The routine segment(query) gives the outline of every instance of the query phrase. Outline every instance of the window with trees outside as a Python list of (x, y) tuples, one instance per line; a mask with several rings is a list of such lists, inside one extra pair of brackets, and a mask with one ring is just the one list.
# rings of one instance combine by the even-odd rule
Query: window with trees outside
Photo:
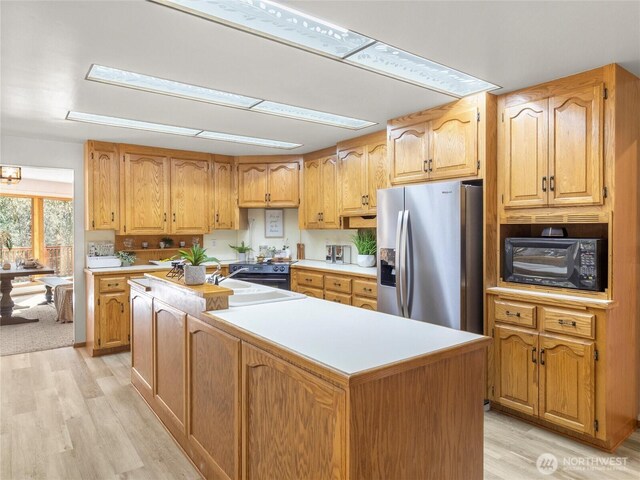
[[(2, 252), (3, 260), (13, 263), (18, 259), (35, 258), (47, 266), (53, 268), (57, 276), (69, 276), (73, 274), (73, 202), (69, 199), (62, 199), (0, 195), (0, 231), (8, 231), (11, 235), (14, 247), (10, 250), (4, 248)], [(15, 285), (21, 280), (26, 283), (31, 280), (26, 277), (19, 277), (14, 280)]]

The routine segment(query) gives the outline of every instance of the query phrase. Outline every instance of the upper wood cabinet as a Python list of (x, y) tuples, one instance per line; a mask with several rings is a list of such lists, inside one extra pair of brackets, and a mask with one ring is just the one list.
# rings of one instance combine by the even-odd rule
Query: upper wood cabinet
[(376, 215), (376, 202), (377, 190), (387, 188), (389, 184), (389, 176), (387, 152), (387, 145), (385, 131), (354, 139), (338, 144), (339, 213), (343, 216), (370, 215)]
[(337, 206), (337, 160), (336, 155), (331, 155), (320, 158), (304, 160), (304, 228), (309, 229), (336, 229), (340, 227)]
[(234, 223), (236, 206), (234, 186), (234, 165), (230, 162), (224, 162), (214, 161), (213, 168), (213, 201), (212, 218), (211, 223), (214, 229), (234, 229)]
[(170, 209), (170, 190), (169, 186), (170, 168), (170, 162), (166, 156), (131, 153), (124, 153), (124, 174), (122, 180), (124, 188), (124, 223), (121, 228), (125, 234), (162, 234), (170, 231), (168, 224)]
[(480, 169), (478, 145), (479, 111), (477, 100), (472, 97), (447, 106), (425, 111), (403, 118), (390, 121), (388, 126), (389, 148), (389, 158), (391, 173), (391, 183), (396, 184), (413, 183), (450, 178), (476, 177)]
[(299, 203), (299, 174), (300, 166), (299, 162), (285, 162), (287, 163), (243, 164), (238, 165), (238, 206), (244, 208), (277, 207), (297, 207)]
[(85, 144), (85, 166), (86, 226), (87, 230), (116, 230), (120, 229), (119, 172), (119, 161), (117, 145), (109, 143), (89, 141)]
[(594, 85), (562, 90), (558, 95), (519, 104), (510, 104), (503, 109), (501, 152), (498, 168), (502, 179), (500, 198), (505, 209), (516, 208), (562, 206), (601, 205), (603, 201), (603, 176), (604, 88), (602, 82)]
[(211, 230), (209, 223), (210, 217), (209, 206), (210, 179), (209, 175), (210, 161), (206, 160), (197, 160), (185, 158), (170, 158), (171, 170), (171, 180), (170, 184), (171, 204), (170, 232), (177, 234), (187, 234), (206, 233)]

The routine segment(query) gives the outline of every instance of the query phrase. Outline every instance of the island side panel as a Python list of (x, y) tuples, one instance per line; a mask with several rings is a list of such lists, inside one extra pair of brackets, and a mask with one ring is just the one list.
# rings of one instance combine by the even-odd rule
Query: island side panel
[(353, 385), (350, 389), (350, 480), (365, 480), (377, 478), (406, 478), (462, 480), (483, 479), (483, 418), (485, 349), (479, 349), (404, 372), (362, 384)]

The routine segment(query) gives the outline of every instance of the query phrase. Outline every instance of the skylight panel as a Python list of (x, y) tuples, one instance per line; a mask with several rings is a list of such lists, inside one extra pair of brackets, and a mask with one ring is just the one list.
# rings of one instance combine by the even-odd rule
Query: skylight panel
[(255, 137), (250, 137), (225, 133), (209, 131), (203, 131), (196, 135), (200, 138), (204, 138), (229, 142), (260, 146), (283, 149), (294, 149), (302, 146), (302, 144), (274, 140)]
[(377, 123), (343, 116), (319, 111), (300, 107), (296, 107), (280, 103), (268, 101), (264, 101), (251, 108), (251, 110), (274, 115), (297, 119), (339, 127), (357, 130), (375, 125)]

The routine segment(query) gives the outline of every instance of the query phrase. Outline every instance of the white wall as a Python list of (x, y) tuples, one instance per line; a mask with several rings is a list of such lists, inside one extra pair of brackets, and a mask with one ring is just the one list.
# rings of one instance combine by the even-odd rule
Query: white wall
[(83, 144), (44, 140), (33, 138), (2, 135), (0, 139), (0, 162), (12, 165), (72, 169), (74, 173), (73, 201), (74, 209), (74, 320), (75, 343), (84, 342), (86, 338), (85, 318), (86, 314), (85, 303), (85, 286), (83, 270), (85, 263), (84, 189)]
[(68, 183), (48, 181), (38, 180), (26, 178), (23, 176), (22, 180), (18, 183), (9, 187), (11, 193), (23, 195), (36, 196), (46, 196), (60, 198), (73, 198), (73, 183)]

